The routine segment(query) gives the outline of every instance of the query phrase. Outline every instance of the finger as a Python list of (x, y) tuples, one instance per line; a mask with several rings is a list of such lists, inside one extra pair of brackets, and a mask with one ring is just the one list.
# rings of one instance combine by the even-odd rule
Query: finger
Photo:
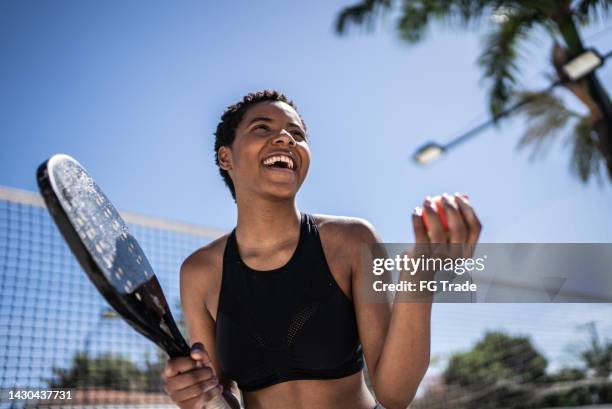
[(179, 403), (187, 401), (196, 397), (200, 397), (204, 396), (206, 392), (217, 387), (218, 385), (218, 380), (215, 378), (209, 380), (200, 382), (200, 383), (192, 385), (190, 387), (174, 392), (170, 394), (171, 399), (178, 404)]
[(179, 403), (173, 400), (174, 403), (181, 409), (200, 409), (204, 407), (204, 404), (202, 396), (197, 396), (193, 398)]
[(210, 357), (204, 346), (201, 342), (197, 342), (192, 345), (190, 353), (191, 358), (197, 361), (201, 361), (202, 362), (206, 365), (210, 365), (211, 363)]
[(203, 394), (187, 400), (180, 403), (180, 409), (200, 409), (205, 406), (206, 403), (211, 401), (218, 396), (220, 396), (222, 392), (220, 385), (219, 386), (208, 391)]
[(210, 368), (200, 368), (188, 372), (179, 374), (172, 377), (167, 380), (164, 385), (168, 393), (173, 393), (180, 390), (190, 387), (195, 384), (215, 378), (214, 371)]
[(415, 239), (415, 243), (429, 243), (429, 238), (427, 234), (427, 230), (425, 226), (422, 218), (423, 210), (421, 207), (415, 207), (412, 214), (412, 220), (413, 228)]
[(445, 193), (441, 199), (449, 228), (450, 243), (463, 243), (466, 241), (468, 230), (462, 215), (459, 210), (457, 205), (451, 196)]
[(455, 195), (455, 199), (463, 216), (463, 217), (468, 228), (467, 244), (474, 246), (477, 242), (482, 229), (482, 225), (475, 212), (469, 202), (466, 195), (462, 195), (458, 193)]
[(204, 392), (203, 396), (205, 401), (205, 402), (209, 402), (213, 400), (217, 397), (223, 394), (223, 388), (221, 385), (217, 385), (217, 386)]
[(433, 206), (433, 202), (432, 202), (429, 197), (423, 202), (423, 210), (426, 216), (427, 221), (429, 238), (432, 243), (446, 243), (446, 234), (439, 216), (437, 212)]
[(195, 361), (189, 357), (180, 357), (176, 358), (172, 358), (166, 361), (166, 364), (164, 369), (163, 374), (166, 379), (177, 375), (180, 373), (189, 371), (196, 368), (196, 361)]

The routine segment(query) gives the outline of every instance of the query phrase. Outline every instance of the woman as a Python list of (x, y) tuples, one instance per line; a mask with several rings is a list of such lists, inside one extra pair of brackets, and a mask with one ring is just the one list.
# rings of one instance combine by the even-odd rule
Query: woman
[[(228, 108), (217, 128), (215, 150), (217, 165), (237, 204), (238, 218), (235, 230), (198, 250), (186, 259), (181, 268), (181, 301), (190, 339), (194, 344), (190, 357), (170, 359), (163, 374), (166, 392), (181, 409), (200, 409), (221, 393), (233, 407), (239, 408), (240, 393), (247, 409), (327, 408), (332, 409), (372, 409), (379, 404), (389, 409), (404, 408), (410, 403), (429, 364), (430, 320), (431, 303), (398, 303), (392, 304), (365, 302), (363, 292), (358, 290), (364, 279), (360, 272), (361, 246), (381, 242), (372, 226), (364, 220), (342, 217), (303, 214), (296, 208), (295, 197), (308, 172), (310, 157), (305, 124), (291, 101), (274, 90), (248, 94), (242, 101)], [(467, 201), (458, 196), (443, 199), (450, 232), (446, 232), (429, 198), (413, 212), (412, 220), (416, 241), (422, 243), (432, 242), (477, 243), (481, 225)], [(363, 373), (365, 358), (376, 401), (366, 386)], [(423, 224), (422, 211), (427, 215), (427, 231)]]

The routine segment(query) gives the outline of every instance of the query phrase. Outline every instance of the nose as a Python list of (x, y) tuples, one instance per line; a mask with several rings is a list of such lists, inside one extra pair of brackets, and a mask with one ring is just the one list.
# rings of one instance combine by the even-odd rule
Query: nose
[(295, 146), (296, 142), (294, 138), (291, 134), (291, 133), (284, 129), (274, 138), (273, 143), (275, 145), (279, 145), (286, 144), (290, 146)]

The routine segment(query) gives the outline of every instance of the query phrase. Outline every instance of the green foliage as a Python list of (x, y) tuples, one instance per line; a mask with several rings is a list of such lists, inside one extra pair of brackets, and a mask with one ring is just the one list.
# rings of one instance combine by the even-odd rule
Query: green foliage
[(545, 372), (547, 361), (533, 346), (527, 337), (511, 336), (502, 332), (488, 332), (471, 350), (454, 354), (450, 359), (444, 374), (443, 383), (431, 386), (410, 406), (416, 409), (446, 409), (491, 408), (534, 409), (548, 407), (567, 407), (606, 403), (612, 403), (612, 381), (608, 378), (612, 370), (610, 366), (612, 359), (612, 341), (601, 339), (593, 322), (586, 326), (590, 333), (589, 340), (581, 350), (579, 356), (587, 368), (562, 368), (556, 372), (549, 374)]
[(576, 12), (576, 17), (580, 24), (585, 25), (604, 20), (612, 14), (612, 0), (580, 0), (575, 8)]
[(95, 357), (90, 357), (84, 353), (77, 353), (73, 358), (72, 365), (68, 368), (53, 368), (53, 378), (48, 381), (49, 387), (54, 388), (87, 389), (92, 388), (125, 391), (160, 391), (160, 374), (163, 367), (163, 359), (151, 362), (147, 360), (144, 370), (139, 368), (131, 361), (122, 357), (109, 354), (105, 354)]
[(539, 399), (533, 402), (533, 407), (537, 408), (548, 407), (562, 407), (585, 406), (595, 404), (608, 403), (612, 403), (612, 384), (602, 381), (597, 382), (570, 382), (568, 387), (560, 390), (554, 393), (550, 393)]
[(343, 9), (337, 17), (335, 27), (338, 34), (345, 34), (351, 26), (360, 26), (365, 25), (367, 29), (372, 29), (376, 19), (398, 9), (401, 10), (397, 26), (398, 32), (403, 39), (410, 43), (415, 43), (424, 38), (429, 24), (433, 22), (451, 23), (452, 25), (464, 28), (479, 21), (482, 16), (498, 1), (484, 0), (460, 0), (456, 1), (442, 0), (409, 0), (400, 2), (389, 0), (365, 0), (361, 2)]
[(479, 65), (484, 69), (484, 76), (491, 80), (492, 85), (489, 96), (489, 103), (491, 112), (494, 116), (498, 115), (505, 109), (508, 102), (514, 94), (519, 70), (518, 64), (519, 50), (522, 41), (527, 39), (530, 30), (537, 20), (537, 13), (530, 11), (521, 13), (517, 12), (504, 14), (496, 29), (489, 33), (485, 40), (485, 47), (478, 61)]
[(570, 168), (572, 172), (585, 182), (589, 180), (590, 176), (595, 175), (601, 182), (601, 171), (602, 155), (598, 148), (593, 131), (588, 122), (588, 118), (583, 118), (574, 126), (573, 141), (573, 146), (570, 164)]
[(471, 351), (456, 354), (452, 356), (444, 375), (447, 384), (479, 389), (484, 387), (507, 382), (522, 384), (534, 382), (541, 379), (545, 374), (547, 363), (546, 359), (533, 347), (529, 339), (525, 337), (515, 337), (499, 332), (489, 332), (484, 337)]
[(566, 134), (565, 144), (571, 146), (570, 171), (584, 182), (588, 181), (592, 175), (601, 183), (603, 159), (596, 141), (596, 136), (589, 122), (589, 117), (582, 115), (567, 108), (562, 100), (552, 93), (523, 91), (515, 94), (517, 100), (528, 100), (529, 103), (522, 105), (517, 111), (517, 115), (524, 115), (526, 119), (526, 129), (517, 146), (518, 149), (531, 148), (530, 159), (534, 159), (539, 155), (546, 153), (547, 149), (551, 147), (555, 138), (561, 135)]
[(586, 367), (594, 371), (595, 376), (606, 378), (612, 374), (612, 340), (601, 339), (594, 322), (588, 323), (589, 337), (588, 346), (581, 352), (581, 357)]
[(376, 14), (380, 11), (384, 11), (392, 6), (392, 0), (366, 0), (353, 6), (346, 7), (339, 15), (336, 21), (336, 31), (339, 35), (345, 33), (349, 25), (366, 25), (367, 28), (372, 29)]
[(567, 382), (576, 381), (580, 380), (585, 379), (585, 374), (583, 370), (578, 368), (562, 368), (558, 371), (548, 376), (548, 382)]
[(578, 121), (582, 120), (582, 116), (577, 113), (566, 108), (562, 100), (553, 94), (544, 92), (534, 92), (525, 91), (516, 94), (517, 100), (528, 100), (530, 102), (521, 106), (517, 111), (517, 115), (525, 115), (527, 128), (524, 134), (520, 139), (517, 148), (524, 148), (529, 146), (534, 147), (530, 158), (533, 159), (539, 154), (545, 152), (553, 138), (563, 133), (567, 128), (571, 121)]

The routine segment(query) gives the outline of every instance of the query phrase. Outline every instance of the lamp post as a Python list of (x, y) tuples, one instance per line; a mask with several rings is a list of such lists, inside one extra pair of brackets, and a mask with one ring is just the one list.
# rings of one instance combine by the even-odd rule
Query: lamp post
[[(475, 127), (444, 145), (434, 142), (428, 142), (417, 149), (412, 157), (418, 164), (427, 165), (433, 162), (454, 147), (462, 143), (471, 138), (500, 119), (512, 113), (517, 109), (534, 100), (528, 97), (518, 102), (507, 109), (493, 116), (488, 120)], [(591, 75), (599, 68), (603, 65), (606, 59), (612, 56), (612, 50), (603, 56), (593, 49), (588, 49), (562, 66), (562, 70), (567, 78), (559, 79), (554, 82), (542, 92), (550, 92), (557, 86), (566, 81), (574, 82)], [(606, 118), (612, 115), (610, 111), (605, 110), (603, 113)]]

